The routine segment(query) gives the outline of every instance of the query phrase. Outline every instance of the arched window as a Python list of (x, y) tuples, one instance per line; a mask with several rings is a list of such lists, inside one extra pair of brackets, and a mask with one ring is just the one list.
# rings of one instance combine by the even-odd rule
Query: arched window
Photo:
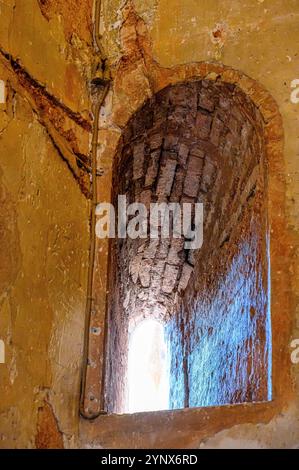
[(191, 204), (193, 217), (191, 229), (194, 224), (195, 204), (202, 203), (204, 208), (203, 231), (203, 245), (198, 249), (190, 249), (186, 243), (188, 236), (176, 238), (172, 232), (168, 238), (152, 238), (149, 225), (143, 238), (119, 238), (113, 241), (111, 248), (107, 358), (105, 402), (109, 412), (124, 412), (126, 408), (126, 381), (130, 348), (129, 335), (130, 324), (145, 319), (156, 319), (164, 323), (169, 349), (169, 409), (264, 401), (271, 399), (271, 336), (269, 294), (270, 284), (269, 273), (267, 207), (267, 177), (265, 156), (264, 123), (259, 110), (236, 85), (206, 80), (195, 80), (167, 87), (152, 98), (132, 117), (125, 130), (114, 165), (113, 188), (113, 201), (116, 208), (118, 195), (126, 195), (128, 204), (141, 201), (150, 212), (152, 203), (167, 204), (177, 203), (183, 211), (184, 204)]
[[(193, 444), (235, 424), (267, 422), (283, 411), (292, 386), (288, 345), (291, 324), (289, 286), (289, 269), (285, 261), (288, 256), (285, 210), (285, 182), (283, 124), (276, 102), (260, 84), (240, 72), (219, 64), (199, 63), (164, 69), (155, 66), (148, 68), (145, 82), (151, 84), (151, 99), (145, 102), (147, 94), (140, 89), (140, 81), (118, 80), (113, 90), (114, 96), (109, 126), (102, 130), (106, 145), (100, 158), (104, 171), (99, 189), (99, 201), (111, 201), (108, 193), (112, 187), (112, 199), (119, 194), (138, 194), (150, 189), (152, 200), (157, 200), (157, 190), (170, 187), (156, 181), (150, 186), (143, 175), (133, 181), (133, 163), (136, 174), (140, 152), (134, 145), (144, 142), (143, 164), (139, 168), (145, 175), (155, 174), (156, 163), (155, 150), (158, 156), (158, 174), (172, 165), (166, 160), (180, 150), (169, 197), (174, 197), (174, 188), (190, 201), (193, 196), (184, 195), (188, 173), (196, 177), (187, 180), (192, 189), (199, 182), (200, 199), (204, 204), (204, 243), (200, 251), (178, 250), (180, 263), (167, 252), (167, 269), (162, 269), (165, 252), (161, 249), (158, 256), (149, 241), (115, 240), (108, 247), (108, 240), (97, 240), (92, 313), (88, 331), (86, 378), (82, 388), (81, 423), (89, 438), (100, 446), (114, 447), (120, 442), (130, 449), (138, 428), (138, 445), (148, 447), (150, 434), (152, 448), (161, 448), (165, 442), (171, 447)], [(173, 411), (120, 415), (126, 411), (125, 388), (127, 373), (130, 329), (144, 318), (160, 320), (164, 325), (169, 351), (169, 407)], [(198, 176), (194, 159), (197, 145), (206, 147), (202, 169)], [(149, 279), (157, 287), (154, 297), (145, 295)], [(197, 91), (186, 96), (184, 88), (204, 90), (201, 97)], [(183, 147), (189, 139), (193, 141), (192, 152)], [(179, 150), (168, 147), (178, 137)], [(162, 146), (155, 135), (162, 129)], [(150, 298), (164, 300), (147, 304)], [(153, 147), (149, 149), (147, 140), (150, 136)], [(180, 126), (172, 127), (179, 118)], [(185, 154), (188, 160), (182, 165)], [(185, 407), (184, 412), (175, 409)], [(163, 308), (168, 304), (172, 309)]]

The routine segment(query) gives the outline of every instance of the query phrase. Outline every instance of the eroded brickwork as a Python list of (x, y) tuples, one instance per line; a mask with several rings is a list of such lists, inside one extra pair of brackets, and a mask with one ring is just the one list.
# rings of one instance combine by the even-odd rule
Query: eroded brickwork
[[(231, 85), (204, 80), (181, 84), (164, 89), (148, 102), (131, 120), (124, 134), (114, 176), (114, 203), (118, 194), (126, 194), (129, 203), (140, 201), (148, 207), (151, 202), (183, 202), (204, 203), (204, 244), (200, 250), (185, 250), (184, 238), (119, 240), (114, 243), (112, 254), (113, 272), (111, 281), (115, 287), (111, 306), (109, 323), (111, 352), (108, 364), (109, 402), (111, 409), (121, 411), (125, 379), (128, 333), (141, 318), (157, 317), (166, 323), (172, 352), (172, 407), (183, 407), (189, 404), (190, 376), (195, 388), (201, 387), (208, 393), (197, 376), (201, 368), (197, 365), (193, 371), (188, 363), (189, 355), (195, 353), (193, 363), (201, 364), (203, 351), (197, 348), (201, 338), (196, 307), (185, 305), (175, 314), (196, 263), (196, 284), (193, 277), (188, 293), (188, 300), (197, 289), (207, 294), (202, 300), (210, 337), (214, 327), (218, 333), (215, 347), (227, 339), (217, 322), (229, 314), (229, 305), (235, 297), (240, 304), (234, 319), (239, 324), (238, 315), (248, 297), (256, 295), (255, 280), (264, 274), (264, 239), (265, 231), (263, 198), (264, 176), (261, 119), (258, 112), (239, 89)], [(254, 307), (264, 320), (266, 304), (264, 294), (266, 287), (265, 282), (262, 286), (260, 304)], [(218, 404), (217, 395), (206, 399), (207, 403), (196, 394), (190, 405)], [(239, 296), (239, 289), (243, 290), (247, 277), (253, 285), (251, 291)], [(231, 362), (238, 382), (240, 373), (235, 360)], [(246, 354), (251, 347), (246, 327), (243, 340), (247, 340)], [(231, 274), (227, 282), (223, 271), (231, 266)], [(237, 263), (238, 250), (244, 254)], [(237, 339), (232, 347), (236, 351), (239, 344)], [(254, 207), (255, 220), (250, 219)], [(245, 242), (249, 254), (245, 254)], [(244, 382), (240, 387), (246, 389)]]
[(203, 127), (202, 133), (214, 147), (214, 161), (212, 146), (208, 154), (207, 171), (200, 187), (199, 200), (203, 202), (205, 209), (203, 247), (196, 253), (192, 252), (195, 268), (191, 280), (176, 313), (168, 324), (167, 329), (171, 353), (171, 367), (170, 404), (171, 408), (193, 407), (266, 400), (270, 395), (269, 373), (269, 346), (267, 257), (266, 246), (265, 167), (263, 141), (263, 124), (258, 111), (249, 103), (238, 89), (228, 89), (226, 96), (217, 96), (217, 87), (204, 95), (206, 109), (217, 109), (212, 121), (209, 116), (197, 118), (197, 125)]

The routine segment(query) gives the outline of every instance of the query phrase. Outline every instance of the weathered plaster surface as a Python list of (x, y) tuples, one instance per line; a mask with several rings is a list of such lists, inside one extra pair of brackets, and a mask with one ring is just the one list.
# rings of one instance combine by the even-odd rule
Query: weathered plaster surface
[[(0, 284), (0, 337), (5, 342), (6, 362), (0, 369), (0, 448), (74, 446), (77, 438), (79, 389), (83, 333), (88, 245), (88, 183), (89, 176), (81, 176), (76, 154), (89, 156), (90, 115), (89, 96), (86, 80), (86, 59), (91, 64), (90, 44), (91, 10), (83, 8), (83, 14), (89, 17), (88, 35), (83, 25), (74, 32), (74, 39), (82, 42), (82, 48), (74, 47), (71, 37), (65, 33), (62, 24), (69, 21), (69, 30), (73, 29), (68, 7), (64, 10), (61, 2), (59, 16), (50, 1), (49, 20), (42, 15), (37, 1), (9, 1), (0, 3), (1, 17), (0, 46), (0, 75), (6, 86), (6, 102), (0, 105)], [(82, 55), (87, 55), (84, 63)]]

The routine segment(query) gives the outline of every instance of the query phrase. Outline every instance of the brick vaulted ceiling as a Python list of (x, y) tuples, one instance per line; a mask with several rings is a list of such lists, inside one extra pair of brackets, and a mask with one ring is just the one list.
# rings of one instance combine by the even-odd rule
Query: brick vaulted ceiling
[[(148, 207), (151, 202), (204, 202), (204, 236), (211, 240), (217, 238), (217, 245), (224, 243), (233, 227), (236, 216), (234, 209), (240, 214), (240, 202), (248, 196), (241, 195), (243, 191), (250, 192), (256, 184), (256, 166), (258, 156), (261, 152), (257, 135), (254, 131), (257, 111), (239, 90), (232, 85), (203, 81), (195, 81), (166, 88), (145, 104), (128, 125), (122, 143), (114, 179), (114, 195), (126, 194), (128, 202), (142, 202)], [(184, 238), (127, 240), (118, 240), (118, 262), (120, 269), (123, 308), (132, 316), (141, 317), (153, 316), (164, 318), (171, 314), (177, 295), (183, 292), (187, 285), (197, 256), (194, 250), (184, 250)]]

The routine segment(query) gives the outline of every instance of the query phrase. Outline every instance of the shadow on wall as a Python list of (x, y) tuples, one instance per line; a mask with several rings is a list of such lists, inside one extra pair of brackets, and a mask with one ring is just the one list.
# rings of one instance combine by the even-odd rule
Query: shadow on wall
[(263, 122), (258, 110), (237, 86), (208, 80), (198, 80), (167, 87), (152, 98), (136, 113), (127, 125), (114, 166), (113, 199), (115, 203), (119, 194), (127, 195), (128, 204), (139, 200), (149, 207), (150, 202), (204, 203), (204, 240), (201, 250), (185, 250), (184, 239), (117, 239), (111, 243), (110, 298), (105, 401), (109, 412), (123, 412), (125, 408), (125, 390), (128, 362), (128, 329), (142, 319), (156, 319), (164, 323), (170, 354), (170, 385), (169, 408), (194, 407), (269, 400), (271, 396), (271, 344), (268, 292), (267, 219), (266, 194), (267, 186), (264, 156), (264, 135)]

